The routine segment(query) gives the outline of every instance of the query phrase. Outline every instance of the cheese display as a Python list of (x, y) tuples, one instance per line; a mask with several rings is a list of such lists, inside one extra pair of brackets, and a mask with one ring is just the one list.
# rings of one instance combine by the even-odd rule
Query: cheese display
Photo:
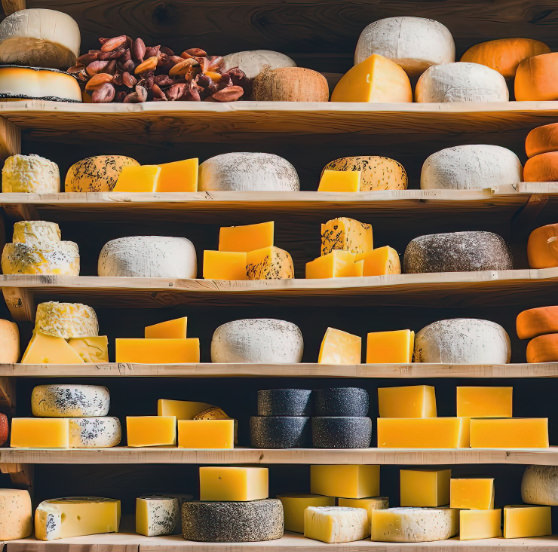
[(161, 173), (161, 167), (154, 165), (142, 165), (138, 166), (130, 165), (123, 168), (112, 191), (115, 192), (154, 192), (156, 191)]
[(116, 338), (115, 343), (115, 361), (118, 362), (157, 364), (162, 363), (172, 364), (177, 363), (196, 363), (200, 361), (200, 343), (198, 338), (157, 338), (153, 339), (139, 338)]
[(108, 415), (110, 404), (110, 395), (108, 390), (105, 386), (74, 384), (57, 384), (35, 385), (31, 394), (31, 406), (33, 416), (40, 417), (101, 417)]
[(301, 363), (303, 351), (303, 340), (301, 331), (295, 324), (281, 320), (261, 318), (263, 319), (244, 319), (229, 322), (218, 327), (214, 332), (211, 343), (211, 362), (226, 363)]
[(400, 472), (400, 505), (404, 507), (435, 507), (448, 505), (450, 501), (450, 487), (451, 469), (402, 469)]
[(415, 98), (417, 102), (507, 102), (509, 98), (508, 88), (504, 77), (496, 71), (486, 66), (475, 63), (461, 62), (430, 66), (420, 77), (415, 88)]
[(145, 338), (149, 339), (166, 338), (187, 338), (187, 316), (178, 318), (166, 321), (145, 327)]
[(504, 538), (520, 538), (546, 536), (552, 534), (551, 512), (551, 508), (546, 506), (515, 505), (517, 506), (504, 506), (504, 527), (503, 534)]
[(0, 489), (0, 510), (3, 514), (0, 517), (0, 540), (7, 541), (26, 538), (30, 536), (32, 532), (32, 505), (30, 495), (27, 490), (13, 489)]
[(519, 101), (548, 101), (558, 99), (558, 84), (553, 77), (558, 67), (558, 53), (546, 53), (527, 58), (518, 65), (514, 82), (515, 99)]
[(70, 497), (43, 501), (38, 506), (35, 512), (35, 537), (40, 540), (52, 540), (94, 534), (118, 532), (120, 521), (121, 510), (120, 501), (108, 498), (88, 497)]
[(306, 263), (305, 268), (305, 278), (310, 279), (336, 278), (343, 277), (354, 277), (363, 276), (364, 262), (355, 262), (356, 254), (351, 252), (338, 249), (333, 249), (330, 253), (324, 254), (312, 261)]
[(340, 250), (358, 254), (367, 253), (373, 250), (373, 231), (371, 225), (350, 218), (340, 217), (341, 218), (332, 219), (321, 225), (321, 255), (323, 256), (328, 254), (335, 250)]
[(159, 399), (157, 405), (157, 416), (173, 416), (177, 418), (177, 420), (188, 420), (193, 419), (198, 414), (212, 407), (212, 405), (207, 403), (201, 402), (188, 401), (165, 399)]
[(420, 182), (421, 189), (455, 189), (464, 190), (494, 188), (500, 186), (514, 185), (522, 181), (522, 165), (516, 154), (509, 149), (494, 145), (476, 144), (462, 145), (443, 149), (429, 156), (422, 166)]
[(402, 386), (378, 388), (378, 409), (380, 417), (389, 418), (425, 418), (437, 416), (437, 411), (435, 389), (433, 386), (421, 385), (415, 386)]
[(524, 168), (524, 180), (527, 182), (550, 182), (558, 180), (558, 151), (551, 151), (536, 155), (528, 159)]
[(294, 278), (294, 269), (292, 257), (288, 252), (275, 246), (271, 246), (254, 250), (247, 253), (246, 258), (246, 275), (248, 280), (280, 279), (290, 279)]
[(531, 465), (526, 468), (524, 472), (521, 484), (521, 495), (523, 502), (530, 504), (558, 506), (558, 467), (554, 466), (547, 466)]
[(140, 166), (136, 160), (129, 157), (118, 155), (100, 155), (86, 158), (75, 163), (69, 168), (65, 178), (65, 192), (109, 192), (113, 190), (124, 167), (131, 166)]
[(369, 24), (361, 33), (356, 47), (354, 59), (356, 65), (373, 54), (379, 54), (392, 60), (398, 64), (411, 76), (418, 76), (432, 65), (444, 64), (455, 61), (455, 45), (451, 32), (441, 23), (432, 19), (407, 16), (400, 16), (381, 19)]
[(368, 515), (365, 509), (334, 506), (320, 506), (322, 507), (309, 506), (304, 513), (304, 536), (308, 538), (330, 543), (346, 543), (364, 539), (370, 535), (370, 525), (368, 522)]
[(122, 438), (120, 421), (117, 417), (103, 417), (70, 418), (69, 422), (69, 444), (70, 448), (107, 448), (114, 447), (120, 444)]
[(474, 418), (481, 417), (512, 417), (513, 387), (459, 386), (456, 389), (456, 412), (458, 417), (470, 417)]
[(251, 446), (255, 448), (272, 449), (299, 448), (309, 448), (312, 442), (311, 431), (310, 418), (301, 416), (252, 416), (250, 419), (250, 440)]
[(352, 498), (362, 498), (379, 496), (380, 492), (380, 466), (376, 465), (355, 465), (348, 464), (344, 465), (310, 465), (310, 483), (311, 493), (315, 494), (335, 497)]
[(304, 533), (304, 518), (306, 508), (311, 507), (330, 507), (335, 506), (336, 498), (310, 494), (279, 494), (277, 497), (282, 502), (284, 513), (284, 526), (285, 530), (298, 533)]
[(461, 510), (459, 513), (459, 540), (471, 540), (495, 538), (503, 536), (501, 527), (502, 521), (502, 509), (491, 509), (489, 510)]
[(367, 334), (367, 340), (366, 363), (410, 363), (413, 359), (413, 351), (415, 336), (414, 332), (410, 330), (398, 330), (394, 331), (371, 332)]
[(556, 244), (558, 237), (558, 224), (549, 224), (535, 229), (530, 233), (527, 245), (527, 254), (530, 268), (549, 268), (558, 266), (558, 244)]
[(363, 276), (378, 276), (396, 274), (401, 274), (401, 266), (399, 256), (396, 250), (388, 246), (384, 246), (363, 254), (356, 255), (357, 263), (360, 261), (363, 263)]
[(518, 314), (516, 321), (516, 328), (517, 334), (520, 339), (528, 339), (545, 334), (558, 333), (558, 306), (548, 306), (529, 309)]
[(377, 418), (378, 448), (469, 448), (469, 419), (453, 417), (434, 417), (430, 418)]
[(247, 275), (246, 267), (247, 265), (247, 252), (232, 252), (226, 251), (204, 250), (203, 257), (203, 279), (226, 280), (247, 280)]
[(475, 448), (549, 448), (548, 418), (472, 418), (470, 422), (470, 447)]
[(389, 499), (386, 497), (372, 497), (370, 498), (353, 499), (349, 498), (338, 498), (337, 501), (338, 506), (353, 508), (361, 508), (366, 510), (368, 515), (368, 522), (371, 526), (371, 521), (372, 511), (376, 509), (384, 509), (389, 508)]
[(312, 444), (315, 448), (338, 449), (347, 449), (366, 448), (370, 447), (372, 435), (372, 419), (367, 417), (347, 416), (317, 416), (312, 418), (311, 422), (312, 430)]
[(490, 478), (452, 478), (450, 482), (450, 507), (460, 509), (485, 510), (494, 508), (494, 500), (495, 494), (494, 479)]
[(126, 416), (127, 440), (127, 446), (132, 447), (163, 446), (175, 446), (176, 442), (177, 424), (176, 417), (172, 416)]
[(224, 67), (226, 71), (236, 67), (243, 71), (248, 79), (253, 79), (261, 73), (265, 68), (273, 70), (284, 67), (295, 67), (296, 63), (292, 58), (282, 53), (269, 50), (251, 50), (247, 51), (242, 51), (229, 54), (223, 57)]
[(337, 416), (360, 417), (367, 416), (369, 408), (369, 395), (366, 389), (355, 387), (331, 387), (329, 388), (316, 389), (313, 394), (314, 404), (314, 414), (318, 416)]
[(300, 187), (299, 178), (294, 166), (285, 159), (274, 154), (253, 152), (233, 152), (218, 155), (210, 158), (199, 165), (199, 191), (299, 191)]
[(533, 128), (527, 135), (525, 142), (525, 150), (528, 158), (547, 152), (558, 151), (558, 123), (552, 123)]
[(114, 239), (104, 245), (99, 256), (98, 265), (98, 276), (169, 278), (195, 278), (197, 274), (197, 265), (195, 248), (190, 240), (180, 237), (152, 236), (132, 236)]
[(69, 448), (69, 418), (12, 418), (11, 425), (11, 437), (10, 446), (14, 448)]
[(296, 67), (283, 67), (275, 69), (266, 68), (254, 78), (252, 88), (252, 98), (257, 101), (278, 101), (301, 102), (327, 102), (329, 98), (329, 87), (326, 78), (319, 72), (304, 68)]
[(553, 362), (558, 361), (558, 334), (554, 333), (555, 334), (547, 334), (536, 337), (528, 342), (526, 352), (526, 358), (528, 363)]
[(43, 157), (34, 154), (28, 155), (17, 154), (9, 157), (5, 160), (2, 170), (2, 192), (5, 193), (56, 193), (60, 192), (60, 175), (59, 168), (57, 164)]
[(175, 192), (196, 192), (198, 189), (198, 168), (199, 162), (198, 158), (193, 158), (161, 164), (160, 165), (160, 172), (157, 185), (155, 191), (160, 193)]
[(406, 102), (412, 102), (413, 97), (411, 84), (408, 76), (398, 64), (383, 56), (377, 54), (373, 54), (359, 62), (353, 67), (339, 80), (332, 93), (331, 102), (379, 102), (383, 103)]
[(34, 274), (65, 275), (78, 276), (80, 269), (80, 259), (78, 245), (70, 241), (60, 241), (58, 242), (43, 242), (39, 245), (23, 243), (6, 243), (2, 252), (1, 265), (3, 274)]
[(13, 322), (6, 320), (0, 319), (0, 363), (9, 364), (18, 362), (20, 355), (20, 339), (18, 326)]
[(199, 468), (200, 486), (200, 501), (254, 501), (268, 498), (269, 494), (268, 488), (269, 472), (268, 468), (256, 467), (207, 466)]
[(66, 340), (60, 337), (55, 337), (42, 334), (37, 332), (32, 337), (21, 359), (21, 364), (83, 364), (84, 362), (80, 355), (75, 349), (70, 346)]
[(360, 364), (362, 352), (362, 341), (361, 337), (333, 328), (327, 328), (326, 332), (320, 346), (318, 359), (318, 363), (323, 364)]
[(305, 389), (265, 389), (257, 391), (257, 412), (258, 416), (309, 416), (312, 412), (312, 391)]
[(221, 227), (219, 233), (219, 251), (236, 252), (249, 252), (254, 250), (272, 246), (274, 245), (274, 221), (241, 226)]
[(457, 319), (441, 320), (433, 323), (423, 328), (416, 334), (414, 362), (433, 363), (462, 364), (504, 364), (509, 363), (511, 356), (511, 346), (510, 339), (506, 331), (500, 325), (490, 321), (474, 319), (456, 318)]
[(196, 419), (192, 420), (178, 420), (178, 448), (201, 449), (230, 449), (234, 448), (234, 429), (235, 423), (233, 419), (227, 419), (219, 420), (215, 419), (205, 420)]
[(360, 191), (361, 171), (346, 171), (324, 170), (321, 176), (318, 188), (318, 192), (356, 192)]
[(39, 244), (43, 242), (61, 242), (61, 233), (58, 224), (52, 222), (40, 221), (21, 221), (14, 223), (12, 241), (16, 243)]
[(99, 325), (95, 311), (90, 306), (78, 303), (63, 303), (51, 301), (40, 303), (37, 307), (35, 318), (35, 332), (54, 337), (60, 337), (65, 339), (98, 336), (99, 330)]
[(180, 519), (180, 502), (177, 497), (152, 495), (140, 497), (136, 498), (136, 506), (135, 529), (136, 533), (147, 536), (157, 536), (174, 534)]

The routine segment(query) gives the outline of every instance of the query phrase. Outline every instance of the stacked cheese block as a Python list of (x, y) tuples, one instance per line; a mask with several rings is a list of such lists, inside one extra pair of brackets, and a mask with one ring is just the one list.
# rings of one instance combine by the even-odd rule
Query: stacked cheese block
[(525, 149), (528, 159), (525, 165), (524, 176), (524, 180), (528, 182), (545, 182), (558, 180), (558, 123), (553, 123), (532, 129), (527, 135), (525, 145)]
[(58, 193), (60, 190), (60, 172), (57, 164), (49, 160), (35, 154), (27, 155), (16, 154), (7, 158), (3, 166), (2, 173), (2, 193)]
[(227, 280), (247, 280), (284, 279), (294, 278), (294, 268), (291, 255), (286, 251), (275, 246), (274, 241), (275, 222), (270, 222), (242, 226), (220, 227), (218, 250), (204, 250), (203, 275), (204, 279)]
[(529, 339), (526, 351), (526, 358), (528, 363), (553, 362), (558, 361), (558, 306), (549, 306), (529, 309), (522, 312), (517, 316), (516, 323), (517, 336), (521, 339)]

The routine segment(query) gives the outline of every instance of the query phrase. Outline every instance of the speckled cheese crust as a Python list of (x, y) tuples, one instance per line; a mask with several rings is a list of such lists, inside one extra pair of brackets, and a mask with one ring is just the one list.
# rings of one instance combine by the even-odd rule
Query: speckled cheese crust
[(60, 192), (60, 176), (59, 169), (57, 164), (49, 160), (34, 154), (28, 155), (17, 154), (7, 158), (2, 169), (2, 193), (19, 192), (42, 193), (56, 193)]
[(139, 166), (139, 163), (134, 159), (129, 157), (118, 155), (100, 155), (86, 158), (75, 163), (68, 169), (65, 180), (65, 192), (108, 192), (112, 191), (116, 184), (119, 176), (123, 168), (127, 166)]
[(32, 508), (31, 499), (28, 491), (16, 489), (0, 489), (0, 541), (6, 541), (25, 538), (31, 535), (32, 529)]
[(311, 423), (312, 427), (312, 445), (316, 448), (339, 449), (347, 449), (366, 448), (370, 447), (372, 435), (372, 418), (364, 417), (340, 416), (314, 416)]
[(247, 78), (252, 79), (256, 77), (264, 68), (275, 69), (283, 67), (292, 67), (296, 66), (296, 62), (288, 56), (279, 52), (268, 50), (252, 50), (248, 51), (242, 51), (229, 54), (223, 57), (225, 71), (237, 67), (241, 69), (245, 74)]
[(373, 239), (372, 226), (350, 218), (340, 217), (341, 218), (332, 219), (321, 225), (321, 256), (327, 255), (334, 250), (339, 250), (348, 251), (357, 254), (362, 254), (373, 250)]
[(3, 274), (37, 274), (60, 275), (79, 275), (80, 265), (79, 247), (76, 243), (69, 241), (41, 243), (42, 245), (22, 243), (7, 243), (4, 247), (1, 260)]
[(275, 449), (296, 448), (309, 448), (311, 445), (311, 429), (309, 417), (295, 416), (252, 416), (250, 419), (250, 441), (253, 448)]
[(521, 493), (523, 502), (529, 504), (554, 506), (558, 506), (558, 467), (554, 466), (543, 466), (533, 465), (527, 467), (524, 472), (521, 487)]
[(248, 280), (279, 279), (290, 279), (294, 278), (294, 265), (291, 255), (286, 251), (277, 247), (273, 246), (248, 252), (246, 259), (246, 275)]
[(22, 243), (39, 245), (46, 242), (61, 242), (61, 233), (58, 224), (52, 222), (42, 221), (19, 221), (14, 224), (12, 241), (15, 243)]
[(99, 332), (99, 327), (97, 317), (94, 309), (87, 305), (76, 303), (45, 302), (38, 304), (35, 319), (35, 331), (48, 335), (56, 337), (61, 337), (65, 339), (97, 336)]
[(121, 428), (120, 419), (113, 417), (84, 417), (80, 418), (69, 418), (69, 444), (70, 448), (108, 448), (116, 446), (121, 442)]
[(368, 514), (365, 509), (334, 506), (333, 507), (323, 506), (319, 507), (309, 506), (304, 513), (304, 536), (308, 538), (322, 541), (328, 543), (343, 543), (352, 542), (364, 539), (370, 535), (370, 525), (368, 521)]
[[(136, 498), (136, 532), (148, 536), (155, 536), (175, 534), (180, 518), (180, 502), (178, 498), (169, 496), (155, 495)], [(144, 516), (143, 521), (139, 519)], [(145, 521), (145, 526), (142, 522)]]
[(110, 395), (108, 389), (103, 386), (75, 384), (47, 384), (34, 387), (31, 396), (32, 415), (38, 417), (101, 417), (108, 415), (110, 404)]

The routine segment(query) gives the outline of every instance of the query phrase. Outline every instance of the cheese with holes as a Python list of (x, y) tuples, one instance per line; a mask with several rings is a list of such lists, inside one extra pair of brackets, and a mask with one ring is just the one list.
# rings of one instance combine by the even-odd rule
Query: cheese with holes
[(153, 339), (141, 338), (116, 338), (115, 343), (115, 361), (118, 362), (153, 364), (165, 363), (197, 363), (200, 359), (200, 344), (198, 338), (157, 338)]
[(296, 67), (296, 62), (288, 56), (279, 52), (268, 50), (251, 50), (247, 51), (242, 51), (229, 54), (223, 57), (224, 67), (227, 70), (237, 67), (244, 72), (248, 79), (253, 79), (266, 68), (271, 70), (284, 67)]
[(371, 225), (350, 218), (340, 217), (341, 218), (332, 219), (321, 225), (321, 255), (326, 255), (334, 250), (339, 250), (348, 251), (352, 253), (359, 254), (370, 252), (373, 248), (373, 231)]
[(44, 193), (56, 193), (60, 192), (60, 172), (57, 164), (42, 157), (34, 154), (28, 155), (16, 154), (7, 158), (2, 169), (2, 193), (19, 192)]
[(396, 274), (401, 274), (401, 266), (399, 256), (396, 250), (388, 246), (382, 246), (384, 247), (377, 248), (367, 253), (357, 255), (355, 258), (358, 262), (363, 262), (363, 276), (378, 276)]
[(472, 540), (493, 538), (502, 537), (502, 532), (501, 526), (502, 522), (502, 513), (501, 509), (492, 509), (488, 510), (461, 510), (459, 513), (459, 540)]
[(486, 320), (457, 318), (434, 322), (420, 330), (416, 335), (415, 344), (415, 362), (432, 363), (463, 364), (507, 364), (511, 358), (511, 345), (509, 336), (503, 327), (493, 322)]
[(354, 58), (356, 64), (361, 62), (372, 54), (379, 54), (392, 60), (399, 65), (411, 76), (418, 76), (432, 65), (448, 63), (455, 61), (455, 45), (451, 32), (441, 23), (432, 19), (407, 16), (399, 16), (380, 19), (368, 25), (361, 33), (357, 44)]
[(72, 338), (89, 337), (98, 336), (99, 328), (97, 317), (94, 309), (87, 305), (76, 303), (44, 302), (37, 306), (35, 321), (35, 331), (46, 335), (68, 339)]
[(165, 399), (159, 399), (157, 405), (158, 416), (175, 416), (179, 420), (191, 420), (198, 414), (212, 407), (212, 405), (207, 403), (201, 402), (188, 401)]
[(310, 485), (312, 493), (321, 495), (348, 498), (363, 498), (377, 496), (380, 494), (380, 466), (376, 465), (356, 465), (344, 464), (342, 465), (314, 465), (310, 466)]
[(269, 472), (268, 468), (258, 467), (205, 466), (199, 468), (200, 488), (200, 501), (254, 501), (268, 498)]
[(320, 347), (318, 363), (323, 364), (361, 364), (362, 341), (360, 336), (354, 335), (344, 331), (329, 327), (326, 331)]
[(514, 82), (515, 99), (518, 101), (552, 101), (558, 99), (558, 83), (555, 78), (556, 71), (558, 70), (558, 53), (553, 52), (534, 56), (524, 60), (518, 65)]
[(13, 448), (69, 448), (69, 418), (12, 418), (11, 425), (11, 437), (10, 446)]
[(558, 151), (552, 151), (536, 155), (528, 159), (524, 168), (524, 180), (527, 182), (552, 182), (558, 180)]
[(112, 191), (124, 167), (131, 166), (140, 166), (137, 161), (129, 157), (118, 155), (102, 155), (100, 156), (88, 157), (73, 164), (68, 170), (65, 180), (65, 192), (103, 192)]
[(378, 388), (378, 408), (380, 417), (391, 418), (425, 418), (437, 416), (437, 411), (435, 390), (434, 386), (422, 385), (404, 386)]
[(304, 513), (304, 537), (328, 543), (343, 543), (352, 542), (364, 539), (370, 535), (370, 525), (368, 522), (368, 514), (364, 509), (356, 508), (333, 506), (325, 506), (319, 507), (309, 506)]
[(76, 243), (69, 241), (62, 241), (58, 242), (46, 242), (39, 245), (24, 243), (5, 243), (1, 259), (2, 273), (7, 274), (37, 274), (60, 275), (79, 275), (80, 265), (79, 247)]
[(0, 319), (0, 363), (6, 364), (10, 364), (18, 362), (20, 354), (20, 339), (18, 327), (16, 323), (6, 320)]
[(531, 504), (558, 506), (558, 467), (554, 466), (531, 465), (526, 468), (523, 475), (521, 486), (521, 493), (523, 502)]
[(318, 192), (356, 192), (360, 191), (361, 171), (356, 171), (323, 170), (318, 187)]
[(377, 418), (378, 448), (469, 448), (469, 419), (453, 417), (432, 417), (428, 418)]
[(372, 511), (376, 509), (384, 509), (389, 508), (389, 498), (385, 497), (373, 497), (369, 498), (362, 498), (358, 499), (348, 498), (337, 498), (337, 505), (342, 507), (357, 508), (361, 508), (367, 511), (369, 527), (371, 524)]
[(99, 256), (98, 265), (99, 276), (170, 278), (195, 278), (197, 274), (197, 264), (195, 248), (190, 240), (180, 237), (152, 236), (132, 236), (114, 239), (104, 245)]
[(79, 355), (82, 359), (84, 363), (93, 363), (97, 364), (109, 362), (108, 347), (108, 336), (95, 336), (97, 337), (71, 338), (68, 343)]
[(515, 506), (504, 506), (504, 529), (503, 534), (504, 538), (525, 538), (552, 535), (551, 508), (548, 506), (540, 506), (519, 505)]
[(230, 449), (234, 448), (234, 428), (235, 424), (233, 419), (196, 419), (192, 420), (182, 420), (178, 421), (178, 447), (189, 449)]
[(507, 102), (509, 98), (508, 88), (504, 77), (496, 71), (486, 66), (475, 63), (459, 62), (432, 66), (421, 75), (417, 83), (415, 91), (416, 102)]
[(2, 512), (2, 516), (0, 516), (0, 541), (6, 541), (25, 538), (30, 536), (32, 532), (32, 505), (30, 495), (27, 490), (13, 489), (0, 489), (0, 512)]
[(498, 186), (504, 186), (515, 185), (522, 181), (522, 165), (516, 154), (509, 149), (494, 145), (476, 144), (462, 145), (443, 149), (429, 156), (425, 161), (422, 167), (420, 185), (421, 189), (457, 189), (462, 190), (494, 188)]
[(457, 416), (462, 417), (512, 417), (513, 387), (493, 386), (458, 386), (456, 389), (456, 402)]
[(155, 191), (160, 192), (196, 192), (198, 188), (198, 158), (193, 158), (159, 165), (160, 169), (159, 177), (157, 182)]
[(21, 364), (83, 364), (84, 362), (78, 352), (68, 344), (64, 338), (46, 335), (36, 332), (32, 337), (25, 351), (21, 360)]
[(151, 339), (164, 338), (187, 338), (187, 317), (181, 317), (175, 319), (169, 320), (145, 327), (145, 338)]
[(274, 319), (263, 319), (244, 319), (232, 321), (219, 326), (214, 332), (211, 343), (211, 361), (219, 363), (301, 363), (303, 351), (303, 340), (302, 333), (298, 326), (290, 322)]
[(96, 534), (118, 532), (121, 514), (121, 508), (120, 501), (115, 499), (94, 497), (70, 497), (47, 500), (40, 503), (35, 512), (35, 537), (40, 540), (52, 540)]
[(450, 501), (450, 487), (451, 469), (400, 469), (400, 505), (406, 507), (435, 507), (448, 505)]
[(127, 446), (132, 447), (163, 446), (176, 446), (177, 421), (175, 416), (126, 416), (127, 442)]
[(241, 252), (221, 251), (209, 250), (205, 250), (203, 258), (203, 279), (226, 280), (247, 280), (247, 252)]
[(414, 332), (410, 330), (399, 330), (393, 331), (371, 332), (367, 334), (367, 342), (366, 363), (410, 363), (413, 359), (413, 347), (415, 336)]
[(285, 530), (300, 533), (304, 533), (304, 518), (306, 507), (316, 507), (335, 506), (336, 498), (310, 494), (284, 494), (276, 496), (283, 504)]
[(318, 279), (344, 277), (353, 277), (362, 276), (364, 263), (362, 261), (359, 263), (355, 262), (356, 255), (349, 251), (344, 251), (340, 249), (335, 249), (330, 252), (319, 257), (307, 263), (305, 267), (305, 277), (308, 279)]
[(274, 154), (253, 152), (232, 152), (218, 155), (207, 160), (200, 164), (199, 171), (199, 191), (299, 191), (300, 187), (299, 178), (294, 166), (285, 159)]
[(120, 420), (115, 417), (91, 417), (69, 418), (69, 444), (70, 448), (107, 448), (114, 447), (120, 444), (122, 436)]
[(558, 224), (548, 224), (535, 229), (530, 234), (527, 245), (527, 254), (530, 268), (549, 268), (558, 266)]
[(529, 158), (539, 154), (555, 151), (558, 151), (558, 123), (553, 123), (536, 127), (528, 133), (525, 142), (525, 149), (526, 153)]
[(452, 478), (449, 484), (450, 502), (450, 508), (479, 510), (494, 509), (495, 486), (493, 478)]
[(108, 415), (110, 404), (110, 395), (108, 390), (105, 386), (74, 384), (48, 384), (34, 386), (31, 396), (31, 405), (33, 417), (101, 417)]
[(52, 222), (40, 221), (19, 221), (14, 224), (13, 233), (13, 243), (23, 243), (39, 245), (46, 242), (61, 242), (61, 233), (58, 224)]
[(288, 252), (275, 246), (270, 246), (248, 252), (246, 258), (246, 275), (248, 280), (281, 279), (290, 279), (294, 278), (294, 269), (292, 257)]
[(176, 497), (155, 495), (151, 496), (138, 497), (136, 500), (136, 523), (135, 527), (136, 533), (147, 536), (158, 536), (175, 534), (180, 518), (180, 500)]
[(548, 423), (548, 418), (472, 418), (470, 422), (470, 447), (475, 448), (549, 448)]
[(224, 227), (220, 227), (218, 251), (235, 252), (248, 252), (266, 247), (270, 247), (274, 245), (274, 221), (240, 226)]

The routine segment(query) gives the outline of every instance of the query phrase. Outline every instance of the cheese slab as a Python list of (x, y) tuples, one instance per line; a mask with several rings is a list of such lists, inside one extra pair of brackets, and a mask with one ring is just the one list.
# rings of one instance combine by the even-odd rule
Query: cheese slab
[(294, 278), (294, 269), (292, 257), (288, 252), (275, 246), (271, 246), (253, 250), (247, 253), (246, 258), (246, 276), (248, 280), (286, 279), (290, 279)]
[(452, 478), (449, 483), (450, 507), (458, 509), (486, 510), (494, 508), (495, 487), (493, 478)]
[(358, 508), (354, 508), (334, 506), (308, 506), (304, 513), (304, 537), (328, 543), (344, 543), (357, 541), (368, 537), (370, 533), (370, 526), (368, 522), (368, 515), (365, 510)]
[(503, 536), (501, 527), (502, 521), (502, 509), (491, 509), (489, 510), (461, 510), (459, 513), (459, 540), (473, 540), (495, 538)]
[(333, 497), (319, 496), (321, 495), (291, 493), (279, 495), (277, 497), (283, 505), (284, 515), (285, 530), (300, 533), (304, 533), (304, 517), (306, 508), (311, 506), (316, 507), (335, 506), (336, 499)]
[(65, 192), (108, 192), (112, 191), (124, 167), (131, 166), (139, 166), (139, 163), (134, 159), (129, 157), (118, 155), (100, 155), (86, 158), (75, 163), (69, 168), (65, 178)]
[(472, 418), (470, 422), (470, 447), (475, 448), (549, 448), (548, 423), (548, 418)]
[(66, 241), (46, 242), (40, 245), (23, 243), (6, 243), (2, 252), (1, 265), (3, 274), (37, 274), (78, 276), (80, 271), (80, 258), (78, 245), (74, 242)]
[(236, 252), (209, 250), (204, 250), (203, 259), (203, 278), (215, 280), (247, 280), (247, 252)]
[(173, 192), (196, 192), (198, 188), (198, 158), (193, 158), (184, 160), (167, 163), (159, 165), (160, 171), (156, 186), (155, 191), (164, 193)]
[(152, 364), (165, 363), (169, 364), (178, 363), (197, 363), (200, 359), (200, 343), (198, 338), (157, 338), (153, 339), (141, 338), (116, 338), (115, 343), (115, 362), (143, 363)]
[(129, 447), (166, 446), (175, 446), (176, 442), (177, 424), (176, 417), (172, 416), (126, 416), (127, 438), (127, 443)]
[(363, 498), (380, 495), (380, 466), (376, 465), (310, 465), (310, 483), (311, 493), (328, 496), (350, 498)]
[(48, 336), (59, 337), (66, 339), (98, 336), (99, 330), (98, 320), (94, 309), (90, 306), (79, 303), (63, 303), (50, 301), (41, 303), (37, 307), (35, 318), (35, 332), (41, 333)]
[(27, 155), (18, 154), (8, 157), (4, 163), (2, 171), (2, 193), (56, 193), (60, 192), (60, 175), (59, 168), (57, 164), (43, 157), (33, 154)]
[(42, 334), (37, 332), (32, 337), (21, 359), (21, 364), (84, 364), (83, 360), (77, 351), (69, 345), (65, 339)]
[(531, 465), (526, 468), (522, 477), (521, 490), (521, 494), (523, 502), (531, 504), (554, 506), (558, 506), (558, 467), (554, 466), (545, 466)]
[(7, 541), (26, 538), (30, 536), (32, 532), (32, 507), (30, 495), (27, 490), (13, 489), (0, 489), (0, 510), (3, 514), (0, 517), (0, 540)]
[(361, 171), (345, 171), (323, 170), (318, 187), (318, 192), (356, 192), (360, 191)]
[(132, 193), (142, 192), (147, 193), (156, 191), (157, 189), (161, 172), (161, 167), (156, 165), (141, 165), (139, 166), (131, 165), (123, 167), (112, 192), (134, 192)]
[(36, 385), (31, 394), (31, 405), (33, 417), (94, 417), (105, 416), (109, 413), (110, 401), (109, 391), (105, 386), (74, 384), (56, 384)]
[(378, 448), (469, 448), (469, 419), (453, 417), (435, 417), (430, 418), (377, 418)]
[(238, 252), (248, 252), (266, 247), (270, 247), (274, 245), (274, 221), (240, 226), (221, 227), (219, 233), (219, 251)]
[(400, 469), (400, 505), (404, 507), (436, 507), (448, 505), (450, 501), (450, 487), (451, 469)]
[(370, 224), (360, 222), (354, 219), (343, 217), (332, 219), (321, 225), (321, 247), (320, 254), (323, 256), (328, 254), (335, 250), (340, 250), (358, 254), (367, 253), (373, 250), (373, 230)]
[(164, 399), (159, 399), (157, 405), (157, 416), (175, 416), (179, 420), (191, 420), (198, 414), (212, 407), (212, 405), (207, 403), (201, 402)]
[(253, 467), (209, 466), (199, 468), (200, 488), (200, 501), (254, 501), (268, 498), (269, 472), (268, 468)]
[(11, 436), (10, 447), (15, 448), (69, 448), (69, 419), (65, 418), (12, 418), (11, 425)]
[(551, 509), (549, 506), (540, 506), (519, 505), (515, 506), (504, 506), (504, 529), (503, 534), (504, 538), (523, 538), (545, 536), (552, 534)]
[(235, 423), (233, 419), (196, 419), (192, 420), (178, 420), (178, 447), (190, 449), (230, 449), (234, 448), (234, 429)]
[(367, 334), (367, 340), (366, 363), (410, 363), (413, 359), (413, 351), (415, 336), (414, 332), (410, 330), (398, 330), (394, 331), (371, 332)]
[(335, 249), (330, 252), (322, 255), (311, 261), (306, 263), (305, 268), (305, 275), (306, 279), (318, 279), (348, 277), (355, 277), (362, 276), (363, 268), (363, 263), (355, 263), (356, 254), (351, 252), (339, 249)]
[(362, 341), (361, 337), (344, 331), (333, 328), (327, 328), (326, 332), (321, 342), (318, 359), (318, 363), (323, 364), (360, 364), (362, 352)]
[(378, 388), (378, 408), (380, 417), (391, 418), (425, 418), (437, 416), (437, 411), (435, 389), (433, 386), (421, 385), (415, 386), (402, 386)]
[(493, 386), (495, 387), (483, 386), (458, 386), (456, 389), (456, 411), (458, 417), (512, 417), (513, 387)]
[(363, 276), (381, 276), (401, 273), (401, 266), (399, 256), (396, 250), (388, 246), (384, 246), (379, 248), (374, 249), (370, 252), (358, 255), (355, 258), (357, 262), (362, 261), (363, 263)]
[(169, 320), (145, 327), (145, 338), (151, 339), (164, 338), (187, 338), (187, 317), (181, 317), (175, 319)]
[(8, 320), (0, 319), (0, 363), (10, 364), (18, 362), (20, 355), (20, 339), (19, 330), (17, 324)]

